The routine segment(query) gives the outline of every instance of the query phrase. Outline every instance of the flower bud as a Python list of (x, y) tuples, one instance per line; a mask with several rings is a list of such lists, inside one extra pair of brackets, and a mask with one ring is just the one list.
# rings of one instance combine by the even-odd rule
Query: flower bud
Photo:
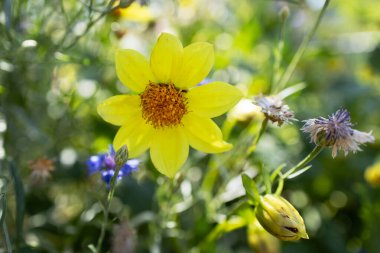
[(367, 168), (364, 175), (367, 182), (373, 187), (375, 187), (380, 188), (380, 162), (377, 163)]
[(123, 145), (116, 153), (115, 158), (115, 162), (118, 168), (122, 167), (127, 161), (128, 159), (128, 149), (126, 145)]
[(252, 222), (248, 225), (248, 229), (247, 233), (249, 246), (253, 249), (255, 253), (279, 253), (280, 251), (280, 244), (278, 239), (270, 234), (261, 226), (259, 222), (255, 218), (254, 222)]
[(279, 15), (281, 19), (282, 23), (283, 22), (288, 18), (290, 11), (288, 6), (286, 5), (282, 7), (279, 13)]
[(286, 241), (296, 241), (301, 238), (308, 239), (303, 219), (295, 208), (285, 199), (280, 196), (277, 196), (272, 194), (268, 194), (263, 197), (260, 197), (260, 202), (256, 210), (256, 216), (261, 225), (270, 233), (280, 239)]

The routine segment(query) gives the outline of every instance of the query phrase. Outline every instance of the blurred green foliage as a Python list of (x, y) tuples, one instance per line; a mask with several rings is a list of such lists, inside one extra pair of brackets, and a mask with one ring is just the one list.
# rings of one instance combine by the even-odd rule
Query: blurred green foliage
[[(103, 217), (100, 202), (108, 192), (97, 176), (88, 176), (85, 162), (88, 156), (106, 151), (116, 132), (116, 128), (102, 121), (96, 112), (96, 104), (111, 95), (129, 92), (117, 79), (114, 67), (114, 50), (119, 47), (136, 49), (148, 56), (159, 32), (168, 31), (178, 34), (184, 45), (197, 41), (208, 41), (215, 45), (216, 63), (209, 78), (229, 82), (243, 90), (247, 98), (270, 91), (270, 86), (275, 76), (287, 67), (305, 34), (310, 30), (324, 1), (318, 0), (271, 1), (267, 0), (191, 0), (173, 1), (155, 0), (139, 2), (143, 7), (130, 6), (130, 12), (118, 9), (115, 1), (93, 0), (13, 0), (3, 0), (0, 4), (0, 133), (1, 183), (8, 177), (8, 184), (1, 184), (1, 222), (6, 223), (15, 252), (90, 252), (88, 246), (97, 242)], [(373, 132), (376, 138), (380, 137), (380, 30), (379, 2), (371, 0), (332, 1), (322, 22), (294, 73), (289, 85), (305, 82), (306, 88), (286, 99), (300, 121), (280, 128), (272, 124), (263, 135), (254, 153), (247, 158), (245, 152), (258, 133), (263, 118), (258, 112), (251, 121), (230, 122), (230, 116), (215, 119), (235, 148), (228, 153), (212, 156), (193, 151), (177, 179), (172, 182), (157, 173), (147, 156), (143, 156), (141, 170), (119, 183), (111, 207), (111, 220), (116, 224), (126, 220), (136, 232), (136, 252), (253, 252), (247, 241), (247, 230), (238, 223), (223, 223), (231, 209), (243, 194), (240, 175), (244, 171), (255, 175), (263, 167), (272, 171), (283, 162), (293, 166), (313, 149), (308, 137), (300, 132), (301, 120), (330, 114), (340, 107), (348, 108), (356, 128)], [(378, 140), (357, 154), (332, 159), (328, 149), (312, 162), (313, 168), (295, 179), (286, 182), (284, 194), (297, 208), (305, 220), (310, 240), (281, 244), (281, 252), (378, 253), (380, 248), (380, 190), (372, 188), (363, 180), (364, 169), (380, 159), (380, 146)], [(55, 169), (46, 182), (35, 184), (30, 180), (30, 162), (44, 157), (54, 161)], [(107, 230), (102, 252), (108, 252), (115, 236), (111, 225)], [(286, 22), (281, 21), (279, 11), (288, 5), (290, 12)], [(282, 63), (276, 67), (275, 60), (282, 56)], [(251, 217), (249, 213), (242, 215), (247, 223)], [(279, 43), (282, 37), (284, 43), (282, 52)], [(6, 249), (4, 234), (1, 248)], [(132, 1), (121, 1), (128, 7)]]

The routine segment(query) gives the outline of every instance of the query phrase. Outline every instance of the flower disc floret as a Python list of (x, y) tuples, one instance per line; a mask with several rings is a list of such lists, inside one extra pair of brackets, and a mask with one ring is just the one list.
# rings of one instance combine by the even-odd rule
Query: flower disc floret
[(181, 124), (181, 121), (184, 115), (188, 112), (187, 107), (187, 99), (184, 94), (185, 92), (178, 89), (171, 83), (167, 84), (157, 84), (151, 83), (147, 85), (144, 91), (140, 96), (141, 97), (142, 117), (150, 124), (155, 128), (162, 128), (166, 127), (177, 126)]

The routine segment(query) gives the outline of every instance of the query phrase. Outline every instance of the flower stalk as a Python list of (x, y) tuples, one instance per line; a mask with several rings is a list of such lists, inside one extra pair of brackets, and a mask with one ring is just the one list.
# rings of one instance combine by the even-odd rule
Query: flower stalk
[(101, 246), (103, 242), (105, 236), (105, 232), (108, 225), (109, 220), (108, 215), (109, 217), (109, 212), (112, 200), (114, 195), (115, 189), (116, 184), (119, 173), (122, 167), (126, 162), (128, 159), (128, 150), (126, 146), (124, 144), (124, 146), (120, 148), (117, 152), (115, 156), (116, 164), (116, 166), (114, 174), (111, 179), (109, 193), (108, 193), (106, 205), (103, 212), (104, 214), (104, 220), (102, 224), (101, 231), (97, 244), (96, 252), (99, 253), (101, 252)]
[(286, 178), (290, 176), (292, 174), (303, 168), (317, 156), (323, 149), (323, 147), (321, 146), (316, 146), (306, 157), (295, 166), (293, 167), (282, 176), (282, 178)]
[(277, 89), (280, 90), (286, 86), (292, 76), (299, 61), (303, 55), (307, 47), (314, 35), (319, 26), (324, 15), (330, 2), (330, 0), (326, 0), (324, 5), (312, 29), (304, 38), (301, 44), (284, 73), (280, 79), (277, 86)]
[(262, 123), (258, 134), (256, 135), (255, 139), (252, 144), (248, 149), (247, 154), (248, 156), (254, 152), (259, 141), (266, 129), (268, 124), (268, 118), (265, 118)]

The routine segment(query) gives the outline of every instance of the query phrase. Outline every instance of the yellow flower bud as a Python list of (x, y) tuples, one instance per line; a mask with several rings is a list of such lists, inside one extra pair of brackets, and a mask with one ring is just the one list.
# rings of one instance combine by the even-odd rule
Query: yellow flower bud
[(367, 168), (364, 175), (367, 182), (373, 187), (380, 187), (380, 162), (377, 163)]
[(261, 226), (259, 222), (255, 218), (254, 222), (252, 222), (248, 225), (248, 229), (247, 233), (248, 237), (248, 242), (250, 246), (254, 251), (256, 253), (280, 253), (280, 244), (278, 239), (269, 233)]
[(285, 199), (280, 196), (277, 196), (272, 194), (268, 194), (260, 198), (260, 202), (256, 210), (256, 216), (261, 225), (270, 233), (280, 239), (286, 241), (295, 241), (301, 238), (308, 239), (304, 222), (298, 211)]

